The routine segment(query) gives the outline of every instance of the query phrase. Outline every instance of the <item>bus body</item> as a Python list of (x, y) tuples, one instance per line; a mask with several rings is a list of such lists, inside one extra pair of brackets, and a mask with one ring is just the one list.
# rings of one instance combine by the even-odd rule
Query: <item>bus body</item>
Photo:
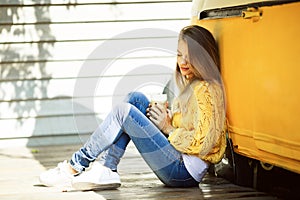
[(300, 90), (299, 86), (300, 74), (300, 26), (298, 21), (300, 17), (300, 2), (294, 1), (280, 1), (234, 0), (230, 1), (214, 0), (193, 0), (193, 14), (191, 23), (204, 27), (211, 31), (218, 43), (221, 61), (221, 72), (226, 90), (227, 108), (227, 114), (229, 126), (229, 137), (232, 143), (232, 151), (239, 155), (259, 161), (262, 166), (267, 169), (276, 166), (300, 174), (300, 104)]

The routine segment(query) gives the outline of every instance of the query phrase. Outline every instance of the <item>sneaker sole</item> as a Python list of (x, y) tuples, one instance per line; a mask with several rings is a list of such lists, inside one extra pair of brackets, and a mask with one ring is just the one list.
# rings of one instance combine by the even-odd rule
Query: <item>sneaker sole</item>
[(74, 189), (79, 190), (85, 191), (94, 190), (104, 190), (115, 189), (121, 186), (121, 183), (113, 183), (103, 184), (99, 184), (87, 182), (79, 182), (77, 183), (73, 183), (72, 186)]

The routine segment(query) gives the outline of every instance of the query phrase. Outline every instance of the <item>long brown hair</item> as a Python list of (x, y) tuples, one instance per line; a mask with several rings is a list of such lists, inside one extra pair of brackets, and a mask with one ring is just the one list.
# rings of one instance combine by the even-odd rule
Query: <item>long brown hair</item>
[[(209, 31), (202, 27), (195, 25), (184, 27), (181, 31), (179, 35), (179, 40), (183, 40), (187, 44), (188, 50), (188, 61), (191, 65), (191, 69), (196, 78), (210, 82), (214, 82), (220, 84), (222, 84), (220, 73), (220, 61), (219, 56), (218, 49), (217, 45), (213, 36)], [(176, 81), (180, 91), (182, 91), (187, 86), (188, 82), (185, 77), (181, 75), (179, 67), (177, 62), (175, 78), (176, 76)]]
[(179, 112), (183, 115), (188, 113), (189, 106), (187, 102), (194, 94), (193, 87), (191, 87), (195, 80), (203, 81), (208, 83), (207, 86), (210, 93), (213, 109), (212, 114), (213, 119), (209, 126), (209, 132), (203, 141), (201, 149), (199, 153), (200, 156), (206, 156), (211, 150), (222, 135), (226, 118), (225, 99), (225, 93), (220, 72), (220, 60), (217, 45), (213, 36), (209, 31), (199, 26), (191, 25), (182, 29), (179, 36), (179, 41), (182, 40), (187, 44), (187, 60), (190, 64), (190, 68), (195, 76), (191, 80), (182, 75), (177, 62), (175, 79), (180, 92), (179, 96), (174, 101), (172, 107), (173, 113)]

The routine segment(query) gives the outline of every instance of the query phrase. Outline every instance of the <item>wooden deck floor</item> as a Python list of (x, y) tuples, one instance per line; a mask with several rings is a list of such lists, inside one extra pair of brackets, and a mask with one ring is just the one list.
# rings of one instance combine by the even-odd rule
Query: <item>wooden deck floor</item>
[(251, 189), (237, 186), (230, 183), (220, 178), (214, 177), (208, 174), (205, 177), (199, 188), (191, 188), (185, 189), (165, 187), (156, 177), (145, 163), (136, 150), (133, 145), (129, 145), (126, 153), (120, 164), (119, 171), (121, 178), (122, 186), (115, 190), (91, 191), (83, 192), (79, 191), (73, 192), (63, 192), (57, 188), (51, 188), (39, 186), (38, 177), (41, 172), (53, 167), (59, 162), (70, 158), (73, 152), (79, 148), (79, 145), (68, 145), (66, 146), (53, 146), (29, 148), (22, 147), (6, 149), (0, 149), (0, 200), (6, 200), (10, 199), (13, 200), (24, 199), (37, 200), (60, 199), (68, 200), (110, 199), (175, 199), (179, 200), (188, 199), (244, 199), (248, 200), (253, 199), (278, 199), (264, 193), (255, 191)]

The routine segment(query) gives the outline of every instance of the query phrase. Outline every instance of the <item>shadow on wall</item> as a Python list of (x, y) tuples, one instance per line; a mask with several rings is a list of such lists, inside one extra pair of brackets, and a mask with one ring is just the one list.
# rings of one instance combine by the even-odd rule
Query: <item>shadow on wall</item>
[[(61, 98), (53, 103), (50, 108), (46, 101), (40, 104), (40, 108), (37, 115), (42, 116), (35, 120), (35, 124), (33, 134), (28, 141), (27, 144), (28, 147), (45, 146), (50, 145), (54, 146), (57, 145), (80, 144), (84, 144), (93, 132), (98, 126), (102, 121), (93, 110), (81, 104), (76, 103), (72, 101), (72, 98), (68, 97), (58, 97)], [(44, 113), (49, 113), (49, 109), (55, 105), (55, 110), (62, 110), (62, 112), (66, 112), (66, 114), (62, 113), (58, 116), (57, 115), (49, 116), (43, 116)], [(76, 110), (76, 115), (72, 113)]]
[[(68, 133), (62, 133), (66, 136), (60, 136), (59, 129), (58, 123), (64, 124), (65, 129), (74, 130), (75, 125), (73, 118), (73, 113), (64, 113), (54, 114), (48, 110), (52, 108), (49, 104), (61, 108), (72, 107), (72, 97), (61, 96), (49, 98), (47, 92), (49, 83), (53, 76), (46, 70), (47, 64), (53, 60), (51, 51), (57, 41), (55, 36), (51, 30), (50, 6), (52, 0), (32, 0), (33, 4), (44, 4), (48, 6), (37, 5), (24, 7), (24, 0), (3, 0), (0, 6), (0, 99), (1, 107), (6, 109), (0, 112), (0, 123), (4, 125), (1, 129), (2, 135), (6, 131), (10, 133), (0, 138), (12, 138), (17, 137), (26, 138), (31, 135), (26, 145), (30, 147), (48, 144), (82, 143), (89, 137), (89, 133), (85, 133), (77, 134), (76, 132)], [(87, 113), (93, 114), (91, 110), (80, 105), (76, 105), (77, 109), (82, 111), (84, 120), (89, 120), (89, 118), (95, 118), (95, 115), (87, 116)], [(33, 154), (36, 159), (43, 165), (47, 165), (38, 154)], [(40, 136), (42, 131), (47, 131), (48, 136)], [(56, 131), (56, 136), (51, 138), (52, 130)], [(29, 124), (31, 128), (25, 128)], [(102, 120), (96, 119), (100, 122)], [(94, 129), (94, 127), (89, 128)]]
[[(27, 145), (31, 150), (33, 157), (43, 166), (47, 169), (53, 168), (58, 163), (64, 160), (69, 160), (74, 152), (78, 150), (87, 140), (95, 129), (96, 129), (95, 125), (91, 125), (93, 121), (97, 120), (98, 125), (102, 120), (96, 117), (92, 110), (80, 104), (73, 104), (78, 108), (75, 108), (83, 114), (76, 116), (49, 117), (44, 119), (43, 118), (37, 119), (35, 124), (33, 136), (28, 140)], [(66, 97), (63, 104), (60, 104), (60, 106), (71, 107), (73, 103), (71, 99)], [(47, 131), (47, 133), (54, 133), (55, 136), (35, 136), (35, 132), (41, 133), (41, 131)], [(39, 113), (43, 113), (50, 108), (46, 105), (40, 107)], [(58, 147), (59, 148), (54, 147), (57, 145), (64, 145), (64, 148)], [(63, 132), (66, 130), (75, 130), (72, 132)], [(52, 130), (46, 130), (45, 127), (50, 127)], [(82, 122), (77, 123), (78, 120)], [(64, 149), (64, 151), (60, 150)]]
[[(47, 77), (47, 79), (51, 78), (51, 75), (46, 73), (45, 68), (46, 61), (51, 55), (49, 50), (54, 44), (55, 38), (51, 33), (49, 25), (40, 26), (37, 24), (34, 25), (34, 33), (28, 31), (25, 24), (21, 22), (27, 19), (22, 20), (22, 7), (16, 5), (21, 5), (23, 1), (17, 0), (13, 2), (14, 6), (3, 6), (6, 4), (12, 4), (12, 1), (8, 0), (1, 7), (1, 21), (4, 25), (0, 25), (0, 34), (8, 33), (8, 41), (2, 43), (3, 48), (0, 49), (1, 59), (1, 81), (10, 86), (8, 91), (5, 86), (0, 88), (2, 94), (5, 100), (10, 102), (10, 107), (19, 118), (33, 111), (37, 112), (38, 108), (34, 106), (29, 106), (25, 103), (20, 103), (21, 100), (28, 100), (27, 97), (34, 97), (37, 93), (41, 96), (46, 96), (47, 90), (48, 80), (43, 81), (36, 81)], [(34, 7), (34, 14), (37, 20), (50, 21), (49, 17), (47, 17), (47, 13), (49, 12), (48, 7), (38, 7)], [(39, 52), (35, 55), (30, 55), (23, 51), (22, 45), (30, 45), (34, 51), (31, 52)], [(30, 35), (38, 36), (39, 40), (35, 41), (24, 39)], [(43, 38), (51, 38), (51, 41), (43, 41)], [(14, 38), (24, 38), (23, 41), (18, 40), (14, 40)], [(21, 23), (16, 23), (19, 19)], [(22, 124), (22, 119), (18, 121)]]
[[(47, 71), (46, 66), (49, 61), (51, 61), (52, 55), (51, 51), (55, 44), (56, 40), (55, 36), (51, 31), (51, 27), (50, 8), (51, 0), (32, 0), (33, 4), (45, 4), (46, 6), (40, 5), (36, 5), (24, 7), (24, 0), (5, 0), (1, 2), (0, 11), (0, 65), (0, 102), (7, 112), (4, 111), (0, 113), (0, 121), (8, 128), (3, 127), (3, 133), (7, 129), (7, 135), (1, 137), (3, 138), (26, 137), (32, 134), (32, 138), (36, 137), (37, 130), (45, 124), (40, 123), (45, 116), (40, 116), (47, 107), (46, 103), (53, 99), (48, 97), (47, 91), (49, 83), (53, 76)], [(29, 121), (36, 121), (34, 130), (30, 129), (24, 128)], [(66, 106), (71, 104), (72, 97), (67, 97), (68, 101), (63, 102)], [(30, 139), (27, 146), (34, 145)], [(56, 97), (59, 99), (62, 97)]]

